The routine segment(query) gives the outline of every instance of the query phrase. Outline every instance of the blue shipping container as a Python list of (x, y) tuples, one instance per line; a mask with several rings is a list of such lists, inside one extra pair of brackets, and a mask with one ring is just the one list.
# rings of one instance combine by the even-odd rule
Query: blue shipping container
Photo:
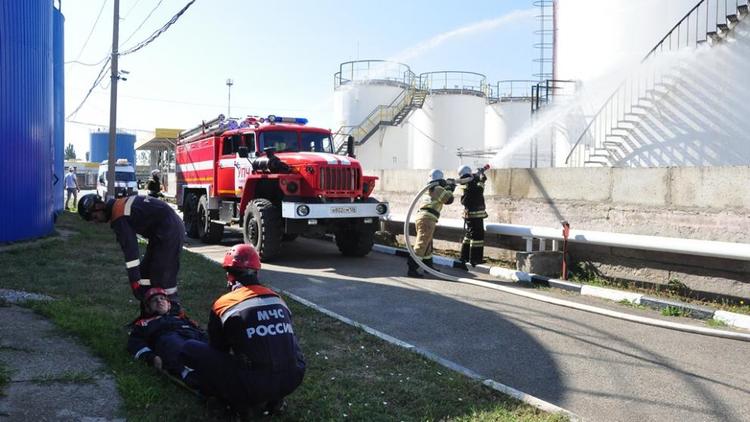
[(53, 135), (54, 128), (53, 111), (53, 55), (52, 48), (53, 32), (52, 18), (53, 6), (49, 0), (27, 0), (21, 1), (1, 0), (0, 5), (0, 154), (3, 164), (0, 168), (0, 179), (3, 183), (0, 189), (3, 204), (0, 208), (0, 243), (4, 243), (49, 235), (54, 229), (54, 184)]

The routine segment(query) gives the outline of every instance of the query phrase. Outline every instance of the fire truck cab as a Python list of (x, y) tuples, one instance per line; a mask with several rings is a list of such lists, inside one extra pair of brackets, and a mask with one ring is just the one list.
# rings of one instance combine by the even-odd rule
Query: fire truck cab
[(252, 116), (240, 121), (220, 116), (180, 135), (176, 148), (177, 179), (175, 196), (189, 236), (211, 243), (220, 242), (225, 227), (235, 225), (243, 227), (244, 242), (254, 245), (263, 260), (271, 259), (281, 253), (282, 241), (292, 241), (300, 234), (334, 234), (338, 248), (345, 256), (363, 256), (370, 252), (379, 221), (389, 210), (388, 204), (370, 197), (378, 177), (363, 175), (360, 163), (351, 156), (335, 155), (331, 131), (306, 125), (307, 119), (272, 116), (265, 118)]

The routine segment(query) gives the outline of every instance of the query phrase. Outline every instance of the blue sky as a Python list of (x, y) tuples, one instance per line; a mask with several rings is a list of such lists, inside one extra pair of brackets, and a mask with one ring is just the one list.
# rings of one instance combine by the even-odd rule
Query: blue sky
[[(430, 45), (409, 56), (406, 62), (416, 73), (445, 70), (471, 71), (485, 74), (490, 82), (505, 79), (530, 79), (537, 68), (531, 61), (538, 54), (534, 48), (536, 23), (531, 0), (469, 0), (462, 2), (401, 1), (381, 0), (376, 2), (323, 0), (263, 2), (244, 0), (197, 0), (175, 25), (150, 45), (135, 53), (120, 58), (120, 68), (129, 71), (128, 80), (119, 83), (118, 127), (137, 130), (138, 139), (149, 138), (147, 131), (159, 127), (187, 128), (227, 111), (227, 77), (235, 80), (231, 93), (232, 116), (277, 114), (308, 117), (315, 126), (332, 127), (333, 76), (341, 62), (362, 59), (385, 59), (400, 56), (416, 47)], [(63, 0), (62, 11), (65, 16), (65, 60), (95, 63), (104, 58), (111, 48), (113, 0)], [(125, 49), (144, 39), (171, 18), (189, 0), (120, 0), (120, 50)], [(66, 66), (66, 117), (77, 107), (92, 84), (101, 66), (86, 66), (69, 62)], [(106, 126), (109, 118), (109, 78), (105, 78), (71, 121)], [(66, 127), (66, 143), (73, 143), (80, 158), (88, 149), (88, 133), (96, 126), (68, 123)], [(513, 12), (516, 18), (506, 21), (501, 18)], [(462, 28), (455, 36), (439, 37)], [(93, 25), (101, 9), (99, 21)]]

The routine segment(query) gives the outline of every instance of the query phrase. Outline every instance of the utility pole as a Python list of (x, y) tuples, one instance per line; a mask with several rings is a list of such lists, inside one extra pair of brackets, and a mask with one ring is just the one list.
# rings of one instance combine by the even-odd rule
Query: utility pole
[(233, 84), (234, 84), (232, 79), (230, 78), (229, 78), (226, 80), (226, 84), (228, 88), (228, 112), (226, 117), (229, 118), (231, 117), (231, 88)]
[(115, 158), (116, 132), (117, 84), (119, 76), (118, 71), (118, 62), (119, 8), (119, 0), (114, 0), (113, 37), (111, 59), (111, 90), (110, 109), (109, 138), (107, 184), (107, 196), (114, 199), (115, 193), (115, 168), (116, 156)]

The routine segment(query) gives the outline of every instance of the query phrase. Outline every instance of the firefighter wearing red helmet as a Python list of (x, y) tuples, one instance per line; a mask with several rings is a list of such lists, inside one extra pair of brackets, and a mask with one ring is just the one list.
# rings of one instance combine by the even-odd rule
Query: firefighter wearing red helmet
[(191, 341), (186, 347), (185, 353), (188, 363), (200, 376), (202, 385), (225, 401), (236, 411), (240, 413), (262, 410), (273, 411), (283, 405), (283, 398), (291, 393), (301, 384), (305, 371), (305, 361), (293, 329), (290, 310), (282, 298), (272, 290), (261, 285), (258, 279), (258, 273), (261, 267), (260, 258), (254, 247), (248, 244), (241, 244), (231, 248), (224, 257), (223, 266), (227, 272), (227, 283), (230, 291), (217, 299), (213, 305), (208, 324), (209, 345)]
[[(126, 269), (133, 294), (140, 300), (150, 287), (162, 287), (173, 302), (177, 302), (177, 277), (185, 229), (181, 219), (167, 203), (147, 196), (132, 196), (104, 201), (98, 194), (86, 194), (79, 200), (78, 211), (83, 220), (101, 223), (109, 222), (124, 253)], [(148, 242), (144, 256), (140, 257), (137, 235), (147, 238)]]

